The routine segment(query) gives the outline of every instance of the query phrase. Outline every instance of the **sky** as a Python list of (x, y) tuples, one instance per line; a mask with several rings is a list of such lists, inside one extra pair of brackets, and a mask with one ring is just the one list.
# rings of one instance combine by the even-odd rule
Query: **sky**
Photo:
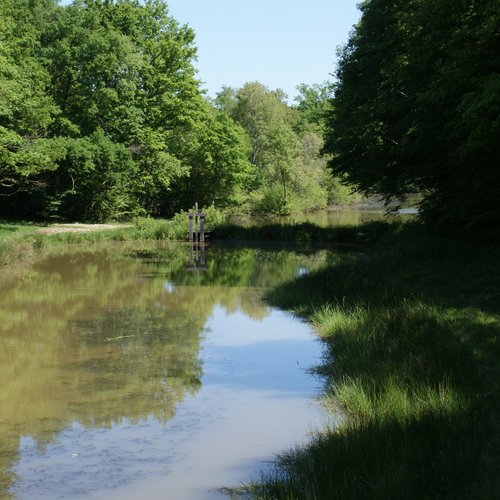
[[(279, 88), (285, 91), (291, 101), (297, 93), (296, 88), (301, 82), (309, 85), (333, 79), (332, 75), (335, 70), (337, 47), (346, 43), (350, 31), (359, 19), (360, 15), (356, 5), (360, 0), (167, 0), (171, 16), (182, 24), (187, 24), (195, 30), (198, 59), (194, 64), (198, 71), (197, 76), (211, 98), (225, 85), (236, 88), (242, 87), (246, 82), (259, 81), (272, 90)], [(71, 0), (61, 0), (61, 5), (68, 4)]]
[(271, 89), (282, 88), (291, 100), (297, 93), (296, 88), (301, 82), (309, 85), (334, 79), (331, 75), (335, 70), (337, 47), (346, 43), (350, 31), (359, 19), (360, 14), (356, 7), (359, 0), (169, 0), (170, 15), (182, 24), (187, 24), (195, 30), (198, 50), (198, 60), (195, 64), (200, 79), (209, 96), (214, 97), (223, 85), (238, 88), (250, 81), (259, 81)]

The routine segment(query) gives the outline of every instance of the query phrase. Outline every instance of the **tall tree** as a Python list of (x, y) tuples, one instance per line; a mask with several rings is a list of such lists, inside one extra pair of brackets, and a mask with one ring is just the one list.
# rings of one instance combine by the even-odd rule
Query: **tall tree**
[(286, 122), (289, 114), (289, 110), (284, 100), (284, 96), (280, 90), (271, 91), (259, 82), (251, 82), (244, 85), (236, 94), (236, 103), (233, 107), (232, 111), (232, 115), (237, 122), (246, 130), (251, 140), (252, 144), (251, 163), (257, 166), (261, 166), (267, 133), (269, 128), (280, 122)]
[(368, 0), (361, 5), (362, 17), (344, 50), (337, 72), (338, 82), (329, 122), (327, 149), (332, 155), (331, 166), (336, 174), (344, 174), (361, 189), (383, 194), (386, 198), (403, 197), (413, 191), (424, 191), (423, 215), (435, 221), (463, 226), (500, 224), (500, 202), (494, 186), (500, 181), (497, 160), (500, 146), (495, 137), (499, 136), (498, 112), (500, 101), (498, 90), (500, 59), (500, 4), (495, 0), (466, 0), (459, 2), (448, 0)]
[(241, 125), (248, 135), (251, 146), (249, 159), (254, 168), (253, 182), (247, 176), (248, 195), (250, 199), (251, 210), (259, 212), (285, 212), (318, 209), (326, 206), (329, 198), (332, 202), (336, 201), (335, 189), (330, 190), (333, 196), (329, 196), (329, 187), (333, 185), (330, 172), (326, 170), (326, 161), (321, 152), (323, 141), (321, 135), (324, 127), (325, 111), (330, 105), (328, 98), (330, 85), (301, 86), (302, 97), (298, 101), (298, 106), (289, 106), (282, 91), (268, 89), (259, 82), (249, 82), (240, 89), (224, 87), (215, 99), (215, 104), (219, 109), (232, 116), (237, 123)]
[(288, 195), (291, 185), (298, 177), (298, 167), (297, 160), (300, 154), (300, 142), (290, 126), (282, 122), (278, 122), (270, 127), (267, 132), (265, 140), (265, 148), (263, 157), (263, 161), (267, 168), (267, 178), (272, 182), (278, 182), (282, 189), (282, 209), (286, 212), (288, 203)]
[(193, 29), (181, 26), (169, 14), (167, 4), (162, 0), (83, 0), (62, 8), (55, 0), (5, 0), (0, 7), (0, 195), (11, 195), (8, 201), (0, 200), (0, 208), (12, 215), (98, 219), (129, 216), (136, 213), (165, 214), (190, 205), (193, 200), (227, 203), (234, 195), (242, 181), (241, 174), (246, 168), (247, 142), (240, 128), (227, 116), (214, 111), (203, 97), (193, 64), (196, 54)]
[[(50, 82), (49, 75), (37, 58), (39, 46), (38, 16), (42, 2), (4, 0), (0, 5), (0, 206), (13, 208), (15, 195), (25, 198), (35, 194), (45, 187), (44, 174), (58, 167), (57, 162), (65, 153), (57, 142), (48, 140), (48, 130), (59, 110), (47, 93), (47, 88)], [(46, 1), (42, 3), (46, 9), (45, 14), (49, 16), (51, 11), (55, 6), (55, 2)]]
[(311, 85), (301, 84), (297, 86), (298, 94), (295, 98), (296, 108), (300, 113), (301, 120), (306, 123), (315, 125), (321, 134), (323, 134), (328, 112), (331, 110), (331, 100), (333, 96), (333, 92), (334, 86), (332, 82), (327, 81), (320, 84), (315, 84)]
[[(196, 50), (193, 46), (194, 34), (187, 26), (180, 27), (169, 15), (166, 4), (160, 1), (147, 2), (144, 6), (129, 0), (114, 3), (95, 0), (86, 0), (84, 5), (76, 4), (60, 11), (58, 22), (48, 26), (44, 34), (45, 57), (49, 60), (53, 95), (63, 111), (55, 132), (76, 137), (84, 137), (91, 142), (103, 133), (110, 141), (127, 149), (129, 157), (137, 168), (124, 171), (128, 178), (128, 212), (138, 205), (148, 212), (157, 212), (168, 192), (172, 179), (188, 173), (189, 165), (184, 165), (176, 155), (178, 138), (189, 125), (189, 121), (196, 113), (199, 91), (192, 64)], [(79, 195), (79, 187), (75, 185), (75, 175), (67, 176), (62, 170), (58, 176), (66, 175), (68, 189), (65, 193)], [(124, 197), (119, 196), (115, 209), (122, 212)], [(103, 183), (107, 190), (112, 185), (113, 169), (107, 169), (112, 184)], [(116, 182), (121, 182), (123, 174), (120, 170), (116, 172)], [(95, 176), (95, 169), (87, 170), (87, 175)], [(70, 195), (71, 205), (74, 206), (74, 197)], [(103, 217), (115, 215), (108, 211)]]
[(182, 156), (191, 166), (188, 177), (177, 179), (172, 188), (176, 195), (176, 205), (169, 208), (171, 212), (178, 208), (191, 207), (196, 201), (206, 206), (213, 204), (221, 207), (237, 203), (238, 192), (251, 176), (251, 167), (247, 159), (250, 144), (244, 130), (239, 126), (226, 114), (216, 109), (211, 109), (209, 103), (202, 101), (199, 108), (206, 110), (204, 116), (193, 125), (191, 137), (186, 141)]

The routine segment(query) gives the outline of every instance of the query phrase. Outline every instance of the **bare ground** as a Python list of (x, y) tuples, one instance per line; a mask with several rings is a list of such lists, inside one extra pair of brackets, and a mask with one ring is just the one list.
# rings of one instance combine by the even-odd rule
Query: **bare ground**
[(49, 235), (62, 233), (75, 232), (93, 232), (97, 231), (118, 229), (132, 227), (132, 224), (87, 224), (74, 223), (70, 224), (54, 224), (49, 227), (39, 229), (40, 233)]

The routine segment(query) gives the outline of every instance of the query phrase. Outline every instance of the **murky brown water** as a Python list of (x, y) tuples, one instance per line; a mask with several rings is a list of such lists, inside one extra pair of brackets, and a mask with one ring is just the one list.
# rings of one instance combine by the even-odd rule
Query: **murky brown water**
[(140, 247), (123, 244), (102, 247), (62, 249), (41, 259), (27, 279), (2, 289), (0, 310), (0, 498), (114, 498), (203, 499), (221, 496), (219, 486), (236, 486), (264, 469), (275, 453), (303, 439), (324, 417), (313, 399), (320, 383), (306, 372), (319, 359), (320, 347), (306, 324), (261, 302), (265, 288), (324, 264), (328, 253), (302, 254), (280, 251), (208, 248), (203, 271), (191, 268), (187, 246)]

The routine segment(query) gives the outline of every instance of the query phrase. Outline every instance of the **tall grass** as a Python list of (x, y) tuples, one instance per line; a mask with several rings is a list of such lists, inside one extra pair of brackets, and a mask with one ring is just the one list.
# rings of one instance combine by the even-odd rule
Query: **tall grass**
[(29, 223), (11, 223), (6, 221), (0, 220), (0, 277), (6, 282), (22, 275), (30, 267), (34, 260), (34, 255), (37, 244), (35, 235), (39, 227)]
[[(41, 234), (40, 229), (46, 229), (46, 226), (37, 226), (31, 223), (22, 223), (18, 224), (0, 220), (0, 278), (15, 278), (20, 276), (29, 269), (34, 260), (37, 249), (63, 244), (94, 243), (108, 241), (159, 240), (188, 240), (188, 220), (186, 212), (180, 212), (170, 219), (156, 219), (149, 217), (139, 217), (135, 219), (126, 227), (119, 227), (111, 229), (101, 229), (89, 231), (70, 231), (53, 234)], [(227, 214), (211, 206), (201, 210), (206, 213), (206, 230), (210, 231), (215, 227), (226, 224)]]
[(325, 406), (332, 412), (344, 412), (341, 426), (321, 431), (306, 448), (293, 449), (279, 457), (275, 470), (248, 488), (255, 497), (285, 499), (343, 499), (500, 498), (499, 453), (500, 393), (498, 364), (500, 356), (500, 270), (497, 245), (472, 244), (464, 240), (447, 238), (415, 225), (392, 227), (373, 243), (369, 251), (334, 256), (328, 267), (279, 287), (268, 295), (272, 303), (295, 311), (312, 321), (327, 347), (325, 362), (316, 369), (325, 379)]
[(271, 223), (247, 227), (242, 225), (221, 221), (214, 228), (212, 237), (216, 239), (224, 239), (244, 241), (263, 242), (277, 241), (295, 244), (336, 244), (365, 245), (370, 243), (376, 237), (387, 230), (389, 226), (382, 222), (370, 222), (360, 227), (356, 226), (320, 227), (310, 222), (296, 223)]

